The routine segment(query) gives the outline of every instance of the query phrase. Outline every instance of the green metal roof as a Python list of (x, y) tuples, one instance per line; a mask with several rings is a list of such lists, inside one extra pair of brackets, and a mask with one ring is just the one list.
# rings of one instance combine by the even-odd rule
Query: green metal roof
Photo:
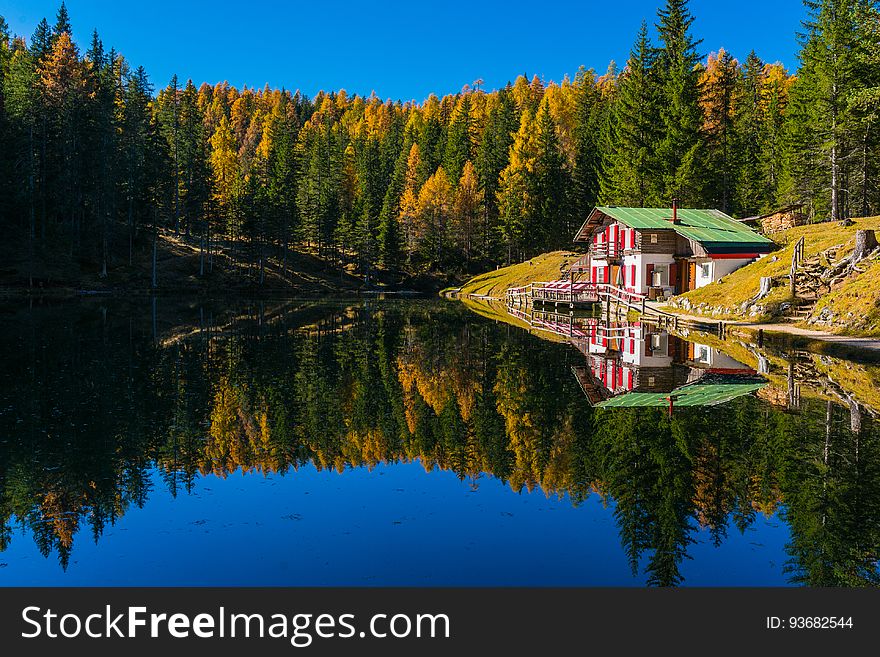
[(678, 224), (671, 223), (672, 208), (625, 208), (609, 206), (600, 207), (594, 209), (632, 228), (643, 230), (674, 230), (685, 238), (699, 242), (710, 252), (729, 251), (743, 248), (756, 252), (768, 252), (773, 244), (771, 240), (759, 234), (747, 226), (718, 210), (710, 209), (677, 209)]
[(753, 392), (765, 386), (765, 383), (691, 384), (680, 388), (672, 392), (658, 393), (632, 392), (617, 396), (595, 405), (600, 408), (655, 407), (667, 407), (669, 403), (669, 396), (673, 395), (673, 407), (710, 406), (726, 403), (736, 398)]

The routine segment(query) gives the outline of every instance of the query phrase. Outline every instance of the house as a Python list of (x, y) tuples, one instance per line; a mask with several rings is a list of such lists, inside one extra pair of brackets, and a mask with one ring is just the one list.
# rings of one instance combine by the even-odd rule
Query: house
[(650, 298), (678, 294), (701, 287), (717, 280), (772, 250), (773, 242), (746, 225), (717, 210), (707, 209), (680, 209), (675, 202), (672, 208), (643, 208), (595, 207), (575, 237), (575, 242), (589, 244), (589, 253), (576, 262), (569, 270), (570, 281), (588, 280), (594, 283), (609, 283), (633, 293), (646, 295)]

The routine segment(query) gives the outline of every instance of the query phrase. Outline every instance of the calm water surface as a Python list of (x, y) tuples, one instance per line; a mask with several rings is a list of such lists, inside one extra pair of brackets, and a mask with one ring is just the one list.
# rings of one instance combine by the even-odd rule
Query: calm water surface
[(4, 367), (0, 373), (0, 585), (697, 585), (876, 585), (880, 539), (880, 439), (873, 406), (878, 376), (874, 366), (691, 336), (686, 340), (635, 325), (598, 326), (592, 319), (533, 316), (492, 321), (451, 302), (262, 302), (233, 305), (158, 300), (127, 303), (93, 299), (55, 305), (8, 304), (0, 309)]

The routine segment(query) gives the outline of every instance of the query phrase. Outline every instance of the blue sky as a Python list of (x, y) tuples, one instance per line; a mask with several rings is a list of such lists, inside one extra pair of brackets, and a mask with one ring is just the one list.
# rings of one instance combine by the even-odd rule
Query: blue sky
[[(661, 0), (550, 0), (543, 2), (452, 0), (437, 2), (384, 0), (379, 2), (251, 0), (247, 2), (188, 0), (156, 0), (134, 3), (121, 0), (68, 0), (76, 42), (86, 47), (93, 28), (97, 28), (106, 46), (118, 48), (134, 66), (144, 65), (156, 87), (165, 85), (175, 71), (183, 79), (213, 83), (226, 80), (235, 85), (285, 87), (313, 95), (321, 89), (367, 94), (374, 91), (382, 98), (423, 100), (429, 93), (449, 94), (481, 77), (487, 89), (498, 88), (522, 72), (556, 81), (583, 65), (604, 72), (611, 58), (623, 64), (643, 18), (653, 25)], [(797, 66), (797, 33), (805, 13), (801, 0), (740, 0), (736, 3), (722, 3), (715, 0), (691, 0), (695, 34), (704, 40), (700, 50), (705, 54), (723, 47), (742, 60), (753, 47), (765, 61), (779, 61), (793, 69)], [(1, 0), (0, 9), (15, 33), (30, 36), (38, 20), (45, 15), (53, 24), (59, 0)]]

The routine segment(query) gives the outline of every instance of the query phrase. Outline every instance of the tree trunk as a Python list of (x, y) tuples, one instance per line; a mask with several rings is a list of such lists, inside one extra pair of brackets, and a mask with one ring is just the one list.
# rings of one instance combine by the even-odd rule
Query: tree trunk
[(857, 402), (850, 397), (848, 402), (850, 413), (850, 426), (851, 430), (854, 434), (858, 434), (861, 432), (862, 424), (862, 418), (860, 408)]
[(151, 286), (154, 291), (157, 287), (157, 234), (154, 230), (152, 250), (152, 267)]
[(851, 266), (868, 256), (878, 245), (874, 230), (861, 229), (856, 231), (856, 243), (850, 261)]

